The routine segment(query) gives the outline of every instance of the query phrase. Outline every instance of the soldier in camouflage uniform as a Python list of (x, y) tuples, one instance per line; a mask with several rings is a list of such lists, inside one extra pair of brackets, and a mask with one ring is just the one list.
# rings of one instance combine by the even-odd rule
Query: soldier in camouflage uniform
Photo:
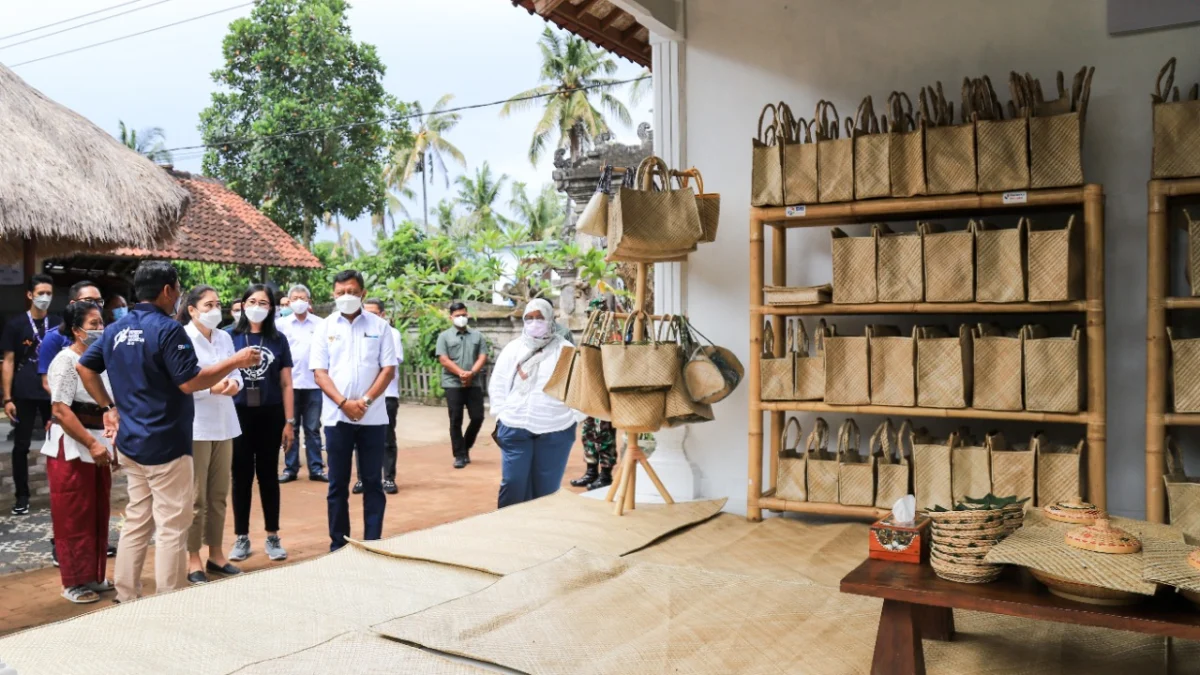
[[(577, 487), (585, 487), (590, 490), (606, 487), (612, 484), (612, 470), (617, 460), (616, 443), (616, 432), (611, 422), (605, 421), (595, 418), (588, 418), (583, 422), (581, 433), (587, 467), (585, 474), (571, 481), (571, 485)], [(603, 298), (595, 298), (589, 304), (589, 310), (594, 311), (603, 310), (605, 305)]]

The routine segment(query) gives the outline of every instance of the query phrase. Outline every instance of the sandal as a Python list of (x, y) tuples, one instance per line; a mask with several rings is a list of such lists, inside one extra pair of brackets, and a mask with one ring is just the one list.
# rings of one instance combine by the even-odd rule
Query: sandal
[(62, 593), (62, 597), (76, 604), (89, 604), (94, 603), (100, 600), (100, 596), (94, 591), (91, 590), (85, 586), (81, 585), (65, 588)]
[(91, 582), (85, 585), (86, 588), (96, 593), (103, 593), (115, 591), (115, 587), (110, 580), (105, 579), (105, 580), (98, 582)]

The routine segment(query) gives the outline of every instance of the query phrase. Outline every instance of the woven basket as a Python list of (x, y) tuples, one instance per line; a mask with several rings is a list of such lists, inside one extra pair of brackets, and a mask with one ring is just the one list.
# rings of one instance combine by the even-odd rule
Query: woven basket
[(991, 467), (991, 494), (1003, 496), (1015, 496), (1019, 499), (1027, 498), (1032, 505), (1035, 491), (1035, 476), (1036, 454), (1030, 445), (1023, 448), (1009, 447), (1003, 435), (997, 431), (987, 434), (985, 442), (990, 455)]
[(854, 197), (854, 155), (853, 122), (848, 117), (845, 125), (847, 134), (842, 139), (836, 107), (830, 102), (822, 101), (817, 104), (817, 112), (813, 118), (818, 121), (815, 134), (817, 150), (818, 178), (818, 201), (822, 203), (852, 201)]
[(979, 192), (995, 192), (1026, 189), (1030, 187), (1029, 120), (1024, 115), (1009, 120), (976, 120), (978, 188)]
[(951, 336), (942, 329), (934, 327), (917, 328), (916, 345), (917, 375), (917, 405), (921, 407), (950, 408), (965, 408), (970, 406), (970, 396), (972, 391), (973, 359), (971, 332), (969, 326), (961, 325), (957, 336)]
[(968, 497), (981, 498), (991, 492), (991, 472), (989, 451), (986, 445), (978, 445), (973, 440), (964, 438), (964, 443), (951, 450), (951, 469), (952, 499), (956, 504)]
[(871, 335), (869, 344), (870, 366), (870, 402), (875, 405), (906, 406), (910, 407), (916, 405), (916, 376), (915, 329), (913, 336), (895, 336)]
[[(1023, 331), (1017, 331), (1015, 335), (1007, 335), (995, 324), (979, 324), (973, 331), (973, 407), (985, 410), (1015, 411), (1023, 409)], [(1035, 328), (1037, 335), (1044, 335), (1044, 331), (1040, 326)]]
[[(764, 351), (761, 361), (760, 396), (763, 401), (786, 401), (795, 400), (795, 370), (797, 354), (795, 340), (795, 330), (792, 322), (788, 321), (785, 329), (787, 340), (783, 356), (777, 358), (774, 354), (774, 333), (769, 319), (764, 327)], [(807, 354), (807, 344), (804, 350)]]
[(1084, 407), (1085, 397), (1084, 354), (1079, 327), (1074, 326), (1070, 337), (1037, 337), (1030, 327), (1026, 327), (1024, 346), (1025, 405), (1027, 410), (1049, 412), (1077, 413)]
[(1029, 219), (1021, 218), (1016, 228), (994, 229), (989, 227), (976, 229), (975, 234), (976, 289), (975, 298), (977, 302), (996, 303), (1023, 302), (1026, 298), (1025, 257), (1025, 237)]
[(1065, 229), (1036, 230), (1031, 227), (1028, 231), (1028, 300), (1033, 302), (1069, 301), (1081, 299), (1084, 294), (1084, 268), (1082, 230), (1076, 224), (1075, 215), (1071, 215)]
[(892, 127), (889, 136), (889, 167), (890, 189), (892, 197), (907, 197), (925, 194), (927, 190), (925, 170), (925, 122), (923, 118), (919, 124), (914, 120), (911, 101), (906, 93), (898, 92), (892, 95), (893, 107)]
[(912, 451), (913, 487), (917, 510), (927, 510), (937, 506), (952, 508), (953, 504), (951, 476), (951, 452), (959, 443), (958, 433), (951, 434), (949, 438), (941, 440), (932, 439), (921, 429), (911, 432), (910, 436)]
[[(776, 105), (767, 104), (760, 113), (757, 136), (752, 139), (751, 201), (753, 206), (779, 206), (784, 205), (782, 183), (781, 152), (780, 146), (781, 135), (777, 134), (778, 120)], [(769, 121), (768, 125), (764, 127), (764, 121)]]
[(846, 419), (839, 432), (838, 449), (838, 500), (842, 505), (865, 506), (873, 506), (875, 497), (875, 457), (868, 451), (865, 455), (860, 452), (861, 444), (860, 433), (856, 423), (851, 419)]
[(1169, 326), (1167, 330), (1171, 346), (1172, 360), (1172, 371), (1173, 407), (1176, 412), (1200, 412), (1200, 338), (1175, 338), (1172, 330)]
[(855, 191), (854, 198), (858, 200), (890, 196), (889, 161), (890, 139), (886, 129), (880, 129), (878, 118), (875, 115), (871, 97), (867, 96), (860, 105), (856, 117), (856, 128), (854, 138), (854, 177)]
[(824, 402), (838, 405), (860, 405), (870, 403), (870, 368), (869, 345), (871, 336), (899, 335), (899, 329), (893, 326), (868, 326), (863, 336), (843, 336), (831, 335), (825, 339), (825, 379)]
[[(783, 429), (777, 466), (775, 496), (779, 498), (794, 501), (807, 501), (806, 474), (806, 453), (798, 449), (802, 436), (802, 430), (798, 419), (793, 417), (788, 419)], [(796, 439), (795, 444), (789, 446), (787, 442), (788, 432), (794, 426), (796, 430)]]
[[(1179, 100), (1177, 88), (1172, 98), (1172, 85), (1175, 75), (1176, 59), (1172, 56), (1160, 71), (1156, 84), (1156, 92), (1153, 98), (1153, 150), (1152, 177), (1157, 179), (1200, 176), (1200, 101), (1189, 94), (1186, 100)], [(1161, 86), (1166, 77), (1166, 87)]]
[(689, 424), (696, 424), (711, 421), (715, 418), (711, 405), (694, 400), (690, 394), (682, 370), (677, 376), (676, 381), (667, 394), (664, 406), (664, 422), (667, 427), (673, 428)]
[(1029, 122), (1030, 154), (1030, 185), (1033, 189), (1082, 185), (1084, 181), (1082, 166), (1083, 119), (1079, 113), (1073, 112), (1059, 115), (1032, 117)]
[(813, 340), (814, 346), (811, 356), (807, 348), (808, 336), (802, 321), (796, 318), (797, 329), (802, 338), (801, 343), (803, 350), (796, 356), (794, 376), (794, 400), (820, 400), (824, 399), (825, 379), (825, 339), (832, 334), (824, 319), (820, 320)]
[(831, 233), (831, 256), (833, 272), (833, 288), (832, 299), (835, 304), (863, 304), (877, 302), (876, 270), (876, 236), (874, 232), (868, 236), (854, 237), (848, 236), (841, 228), (832, 228)]
[(809, 204), (818, 202), (818, 180), (817, 147), (812, 138), (812, 129), (814, 122), (806, 122), (802, 119), (793, 120), (790, 111), (786, 110), (785, 116), (780, 122), (787, 127), (782, 144), (783, 198), (785, 204)]
[(971, 122), (959, 125), (929, 127), (925, 129), (925, 168), (928, 194), (949, 194), (975, 192), (977, 188), (975, 140), (975, 125)]
[(922, 236), (920, 232), (892, 233), (886, 226), (877, 225), (875, 230), (877, 250), (877, 302), (920, 302), (924, 300), (924, 283), (922, 249)]
[[(876, 459), (876, 474), (875, 507), (891, 509), (898, 500), (910, 493), (911, 468), (910, 464), (911, 446), (911, 427), (908, 421), (903, 422), (898, 433), (894, 428), (890, 419), (885, 419), (872, 436), (869, 448), (870, 452)], [(904, 442), (909, 443), (910, 451), (907, 455), (903, 447)]]
[(823, 418), (817, 418), (813, 429), (806, 442), (808, 493), (808, 502), (838, 503), (839, 467), (839, 459), (828, 451), (828, 426)]
[(606, 259), (620, 261), (664, 260), (674, 258), (693, 250), (704, 234), (694, 193), (689, 189), (672, 189), (670, 182), (671, 173), (662, 159), (652, 156), (643, 160), (638, 170), (638, 190), (619, 186), (609, 206), (608, 251)]
[(610, 392), (613, 426), (623, 431), (637, 433), (651, 433), (657, 431), (665, 425), (665, 415), (667, 391), (657, 391), (653, 392)]
[(1085, 498), (1083, 476), (1083, 440), (1074, 446), (1054, 444), (1048, 441), (1044, 435), (1038, 433), (1030, 440), (1030, 447), (1037, 456), (1036, 469), (1037, 487), (1036, 502), (1040, 506)]
[(1196, 545), (1200, 545), (1200, 477), (1190, 476), (1186, 474), (1179, 448), (1169, 437), (1167, 441), (1166, 468), (1164, 479), (1167, 493), (1170, 521), (1172, 525), (1183, 531), (1188, 540)]
[(924, 277), (925, 281), (925, 297), (928, 302), (969, 302), (975, 299), (974, 247), (975, 231), (980, 226), (972, 220), (964, 231), (940, 232), (937, 227), (924, 222), (918, 225), (922, 235)]

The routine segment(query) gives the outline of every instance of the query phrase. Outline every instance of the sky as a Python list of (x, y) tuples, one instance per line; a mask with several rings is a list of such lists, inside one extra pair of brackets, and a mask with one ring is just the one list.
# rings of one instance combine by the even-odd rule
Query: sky
[[(168, 148), (199, 145), (198, 119), (215, 88), (209, 74), (222, 66), (221, 43), (230, 22), (251, 12), (249, 6), (97, 47), (28, 64), (20, 63), (244, 4), (245, 0), (9, 0), (0, 2), (0, 60), (36, 89), (114, 134), (121, 119), (131, 128), (163, 127)], [(352, 0), (348, 21), (355, 39), (375, 45), (387, 71), (383, 82), (387, 91), (402, 100), (419, 100), (428, 109), (442, 94), (453, 93), (455, 106), (499, 101), (536, 86), (541, 59), (536, 42), (546, 22), (505, 0)], [(441, 197), (454, 193), (453, 175), (472, 173), (485, 159), (495, 172), (529, 184), (531, 196), (541, 184), (552, 181), (552, 151), (534, 168), (527, 158), (530, 136), (541, 114), (535, 109), (500, 119), (498, 106), (463, 112), (460, 124), (447, 136), (466, 156), (467, 169), (449, 164), (451, 187), (439, 173), (429, 192), (430, 211)], [(648, 95), (632, 112), (632, 127), (613, 126), (618, 140), (633, 144), (637, 123), (652, 121)], [(130, 4), (75, 21), (14, 37), (2, 37), (124, 3)], [(368, 218), (345, 226), (368, 248), (372, 239)], [(198, 173), (201, 164), (196, 152), (184, 152), (175, 161), (177, 168)], [(643, 68), (616, 56), (619, 80), (639, 76)], [(54, 35), (47, 34), (131, 10), (129, 14)], [(409, 213), (419, 219), (420, 203), (409, 204)], [(333, 232), (323, 232), (317, 239), (334, 240)], [(627, 89), (618, 94), (628, 102)]]

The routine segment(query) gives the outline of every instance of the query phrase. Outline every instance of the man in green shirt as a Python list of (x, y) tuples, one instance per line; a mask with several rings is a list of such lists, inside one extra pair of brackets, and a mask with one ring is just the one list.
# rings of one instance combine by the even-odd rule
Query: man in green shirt
[[(484, 392), (478, 376), (487, 362), (487, 340), (483, 334), (468, 327), (469, 318), (467, 308), (462, 302), (456, 302), (448, 308), (453, 326), (440, 334), (437, 341), (436, 354), (443, 369), (441, 383), (445, 392), (449, 413), (451, 437), (455, 469), (461, 469), (471, 462), (469, 455), (484, 421)], [(464, 406), (470, 419), (465, 435), (462, 428)]]

